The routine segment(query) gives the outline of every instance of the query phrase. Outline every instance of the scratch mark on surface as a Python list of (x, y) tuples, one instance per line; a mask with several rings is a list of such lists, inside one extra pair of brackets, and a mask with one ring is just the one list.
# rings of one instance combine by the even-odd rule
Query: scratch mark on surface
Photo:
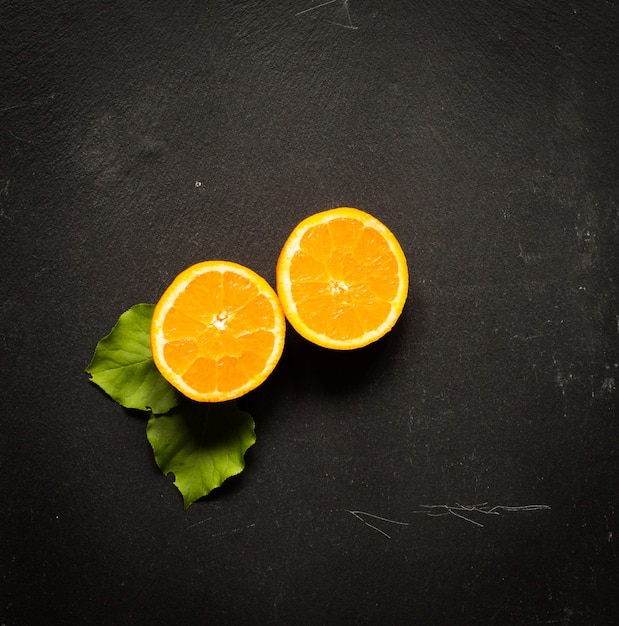
[[(348, 0), (329, 0), (303, 10), (296, 13), (296, 16), (304, 15), (331, 5), (338, 3), (341, 8), (341, 20), (325, 19), (329, 23), (349, 29), (356, 30), (358, 27), (353, 24), (348, 4)], [(337, 10), (336, 6), (333, 10)]]
[(41, 105), (49, 100), (53, 100), (57, 94), (53, 93), (46, 96), (43, 96), (36, 98), (30, 102), (18, 103), (13, 104), (5, 105), (0, 108), (0, 112), (7, 112), (12, 110)]
[(232, 529), (212, 534), (211, 537), (217, 537), (229, 534), (235, 534), (245, 529), (255, 527), (255, 523), (251, 523), (243, 527), (232, 528)]
[(544, 334), (533, 334), (529, 335), (521, 334), (517, 334), (513, 336), (513, 339), (518, 339), (524, 341), (530, 341), (532, 340), (546, 337), (546, 335)]
[(29, 140), (17, 135), (12, 131), (9, 130), (8, 133), (13, 137), (19, 141), (33, 145), (33, 142)]
[(421, 513), (431, 517), (437, 517), (449, 515), (453, 515), (479, 527), (483, 527), (484, 525), (470, 516), (469, 513), (476, 513), (486, 515), (500, 515), (501, 512), (512, 512), (542, 510), (549, 510), (551, 506), (535, 504), (519, 506), (512, 506), (500, 505), (490, 506), (486, 501), (485, 503), (470, 505), (462, 505), (458, 503), (454, 505), (441, 504), (435, 505), (421, 505), (424, 510), (416, 511), (414, 513)]
[(368, 522), (363, 516), (364, 516), (380, 521), (397, 525), (408, 526), (409, 523), (394, 520), (362, 511), (356, 511), (348, 510), (347, 512), (349, 513), (369, 527), (383, 535), (387, 538), (391, 539), (391, 536), (381, 529), (374, 525)]
[[(540, 504), (533, 504), (517, 506), (503, 505), (490, 505), (486, 502), (472, 505), (463, 505), (457, 502), (453, 505), (446, 504), (420, 505), (423, 510), (412, 511), (415, 513), (423, 514), (429, 517), (440, 517), (452, 515), (479, 527), (485, 527), (482, 523), (473, 518), (473, 514), (490, 515), (498, 516), (505, 512), (518, 512), (529, 511), (550, 510), (551, 506)], [(345, 510), (365, 525), (390, 539), (392, 536), (374, 524), (369, 522), (366, 518), (391, 524), (403, 526), (410, 526), (409, 522), (399, 521), (357, 510)]]
[(202, 524), (211, 520), (213, 518), (208, 518), (199, 521), (187, 527), (187, 529), (190, 529)]
[(555, 356), (553, 356), (553, 363), (556, 368), (556, 372), (555, 381), (559, 388), (560, 388), (563, 402), (563, 413), (564, 417), (567, 417), (568, 406), (567, 395), (567, 385), (576, 379), (572, 373), (565, 374), (563, 370)]

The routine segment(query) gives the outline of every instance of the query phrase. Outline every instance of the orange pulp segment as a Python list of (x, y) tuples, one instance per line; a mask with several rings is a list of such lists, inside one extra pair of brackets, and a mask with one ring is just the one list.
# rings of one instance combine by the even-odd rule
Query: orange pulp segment
[(176, 388), (191, 399), (206, 402), (217, 402), (238, 398), (261, 384), (274, 369), (283, 351), (285, 332), (285, 319), (276, 293), (263, 278), (248, 268), (230, 261), (206, 261), (192, 266), (180, 273), (163, 294), (155, 308), (151, 326), (151, 347), (154, 361), (161, 374)]
[(292, 232), (281, 251), (277, 266), (277, 290), (285, 315), (297, 332), (310, 341), (324, 347), (336, 349), (353, 349), (365, 346), (383, 336), (392, 328), (402, 312), (408, 293), (408, 272), (406, 259), (401, 247), (392, 232), (377, 219), (367, 213), (354, 208), (341, 207), (312, 215), (301, 222)]

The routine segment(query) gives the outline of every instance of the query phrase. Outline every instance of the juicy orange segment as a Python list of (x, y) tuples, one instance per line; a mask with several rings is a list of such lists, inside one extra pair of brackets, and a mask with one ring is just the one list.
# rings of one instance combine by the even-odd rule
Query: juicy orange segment
[(151, 326), (151, 346), (154, 362), (163, 376), (186, 396), (198, 401), (217, 402), (238, 398), (261, 384), (273, 370), (283, 351), (285, 332), (285, 319), (276, 293), (264, 279), (248, 268), (228, 261), (207, 261), (190, 267), (177, 276), (161, 297), (155, 308)]
[(302, 221), (293, 231), (284, 245), (277, 264), (277, 291), (285, 314), (292, 326), (305, 338), (324, 347), (338, 349), (352, 349), (362, 347), (380, 338), (392, 328), (402, 312), (408, 293), (408, 271), (405, 256), (396, 238), (386, 226), (369, 214), (354, 208), (341, 207), (313, 215)]

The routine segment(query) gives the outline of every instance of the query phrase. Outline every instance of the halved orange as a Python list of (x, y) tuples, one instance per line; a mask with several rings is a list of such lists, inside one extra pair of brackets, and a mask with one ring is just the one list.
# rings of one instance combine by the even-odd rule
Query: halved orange
[(285, 332), (285, 319), (277, 295), (267, 281), (247, 267), (228, 261), (206, 261), (192, 266), (180, 273), (165, 291), (155, 308), (151, 325), (151, 347), (154, 361), (161, 374), (175, 387), (191, 399), (206, 402), (217, 402), (238, 398), (261, 384), (274, 369), (283, 351)]
[(299, 334), (314, 343), (327, 348), (347, 350), (363, 347), (381, 338), (392, 328), (402, 312), (408, 293), (408, 272), (406, 259), (401, 247), (394, 235), (383, 223), (366, 212), (351, 207), (340, 207), (312, 215), (296, 226), (285, 243), (277, 263), (277, 291), (287, 319)]

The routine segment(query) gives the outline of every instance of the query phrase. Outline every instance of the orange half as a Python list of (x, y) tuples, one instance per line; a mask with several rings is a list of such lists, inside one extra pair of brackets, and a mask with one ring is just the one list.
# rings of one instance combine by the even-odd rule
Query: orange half
[(283, 351), (285, 332), (285, 319), (276, 293), (263, 278), (247, 267), (229, 261), (207, 261), (191, 266), (176, 277), (161, 297), (155, 308), (151, 326), (151, 348), (154, 361), (161, 374), (176, 388), (191, 399), (206, 402), (218, 402), (238, 398), (260, 385), (274, 369)]
[(369, 214), (354, 208), (341, 207), (312, 215), (301, 222), (293, 231), (284, 245), (277, 264), (277, 290), (285, 315), (297, 332), (310, 341), (324, 347), (345, 350), (363, 347), (381, 338), (393, 327), (402, 312), (408, 293), (408, 272), (406, 259), (401, 247), (394, 235), (383, 223)]

